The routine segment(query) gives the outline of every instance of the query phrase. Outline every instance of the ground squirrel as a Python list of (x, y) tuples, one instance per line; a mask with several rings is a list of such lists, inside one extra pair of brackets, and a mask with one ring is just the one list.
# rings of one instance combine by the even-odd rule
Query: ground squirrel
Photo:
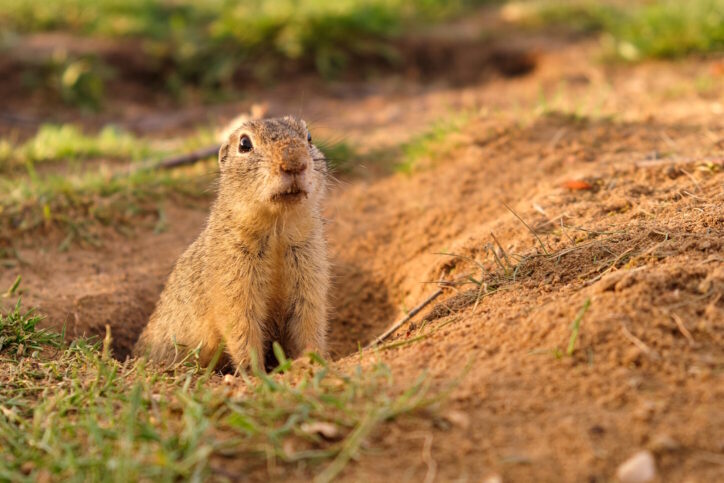
[(326, 189), (327, 169), (323, 154), (314, 144), (304, 121), (291, 117), (262, 120), (248, 120), (229, 133), (219, 152), (220, 179), (217, 198), (213, 204), (205, 229), (176, 263), (147, 326), (141, 335), (134, 352), (166, 364), (184, 355), (179, 349), (200, 349), (200, 363), (208, 365), (221, 345), (235, 367), (251, 367), (252, 351), (268, 367), (273, 364), (272, 343), (277, 340), (290, 358), (298, 357), (309, 351), (325, 354), (329, 271), (320, 205)]

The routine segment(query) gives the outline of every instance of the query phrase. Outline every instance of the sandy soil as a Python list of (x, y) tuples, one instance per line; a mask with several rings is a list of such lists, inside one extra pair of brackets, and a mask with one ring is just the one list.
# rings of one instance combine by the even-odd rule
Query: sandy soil
[[(552, 45), (535, 53), (536, 69), (523, 77), (490, 76), (463, 84), (390, 79), (376, 83), (365, 91), (326, 88), (307, 96), (303, 112), (323, 133), (341, 136), (359, 145), (390, 146), (423, 131), (428, 122), (462, 109), (471, 114), (465, 128), (410, 176), (369, 167), (335, 185), (326, 209), (335, 280), (331, 346), (338, 365), (357, 364), (359, 355), (348, 356), (435, 290), (434, 280), (459, 281), (446, 287), (442, 297), (391, 338), (392, 347), (363, 353), (363, 365), (379, 356), (389, 364), (401, 386), (426, 370), (435, 391), (456, 382), (445, 404), (422, 426), (403, 421), (388, 423), (370, 445), (376, 449), (345, 469), (344, 481), (480, 480), (498, 475), (505, 481), (612, 481), (618, 465), (641, 448), (654, 452), (660, 481), (714, 481), (724, 479), (724, 126), (724, 88), (709, 59), (614, 68), (595, 62), (594, 45)], [(18, 247), (23, 264), (0, 272), (0, 285), (7, 286), (22, 272), (25, 302), (48, 314), (47, 324), (67, 327), (68, 335), (101, 334), (108, 323), (113, 329), (116, 356), (124, 357), (140, 331), (175, 259), (203, 227), (207, 205), (192, 207), (167, 202), (168, 231), (157, 235), (143, 228), (130, 238), (109, 231), (101, 248), (76, 247), (59, 254), (54, 245)], [(299, 92), (281, 85), (253, 100), (270, 102), (271, 113), (298, 112)], [(164, 118), (188, 119), (171, 130), (215, 114), (224, 117), (247, 106), (248, 102), (208, 112), (193, 108)], [(591, 300), (571, 356), (566, 354), (574, 318), (587, 299)], [(482, 264), (486, 286), (461, 283), (461, 274), (481, 275), (471, 258)], [(692, 80), (704, 75), (714, 76), (714, 85), (703, 92)], [(504, 272), (494, 257), (509, 257), (511, 268)], [(535, 231), (545, 249), (505, 203)]]

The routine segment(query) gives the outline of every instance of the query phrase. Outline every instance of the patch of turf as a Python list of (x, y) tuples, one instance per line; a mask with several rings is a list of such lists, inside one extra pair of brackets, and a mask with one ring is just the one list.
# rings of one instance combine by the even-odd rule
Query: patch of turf
[(624, 11), (621, 21), (608, 21), (605, 28), (613, 39), (616, 55), (626, 60), (637, 60), (643, 58), (675, 58), (694, 53), (721, 52), (724, 48), (724, 0), (691, 0), (684, 2), (673, 0), (664, 0), (644, 5), (632, 12)]
[(563, 2), (543, 0), (527, 3), (517, 3), (515, 7), (507, 7), (512, 16), (524, 23), (535, 26), (552, 26), (585, 33), (602, 33), (607, 52), (615, 58), (632, 61), (648, 58), (678, 58), (689, 54), (719, 52), (724, 50), (724, 0), (692, 0), (684, 2), (675, 0), (663, 0), (625, 4), (621, 2), (602, 2), (591, 0), (574, 0)]
[(471, 112), (463, 111), (442, 118), (430, 124), (422, 132), (399, 144), (368, 150), (360, 149), (347, 143), (327, 144), (323, 142), (318, 145), (329, 159), (333, 171), (352, 172), (356, 164), (373, 164), (384, 172), (388, 173), (397, 172), (408, 174), (427, 167), (444, 158), (453, 150), (464, 142), (455, 135), (463, 133), (465, 125), (473, 116)]
[(174, 195), (196, 198), (211, 196), (212, 176), (216, 168), (210, 163), (200, 163), (194, 166), (169, 171), (137, 170), (118, 172), (103, 169), (90, 171), (75, 175), (52, 174), (41, 177), (25, 177), (18, 179), (0, 178), (0, 242), (9, 243), (13, 237), (28, 233), (47, 233), (56, 227), (66, 231), (66, 240), (60, 245), (66, 247), (70, 243), (76, 241), (96, 242), (91, 234), (96, 225), (112, 225), (119, 229), (149, 215), (155, 218), (158, 214), (158, 202)]
[(434, 123), (424, 132), (405, 143), (401, 147), (401, 156), (395, 167), (397, 171), (410, 174), (420, 167), (424, 162), (442, 158), (459, 144), (454, 138), (454, 134), (459, 133), (471, 117), (465, 113), (460, 113), (445, 119), (442, 119)]
[(6, 139), (0, 141), (0, 207), (0, 245), (9, 243), (13, 237), (29, 233), (48, 233), (55, 228), (61, 228), (67, 234), (63, 247), (74, 241), (96, 242), (91, 232), (98, 225), (111, 225), (121, 229), (146, 216), (160, 216), (159, 202), (172, 195), (198, 198), (211, 195), (215, 164), (203, 161), (193, 166), (170, 170), (147, 169), (136, 161), (143, 160), (150, 164), (170, 153), (187, 152), (215, 142), (213, 129), (198, 129), (186, 138), (163, 141), (144, 139), (110, 126), (102, 128), (97, 134), (84, 134), (75, 124), (43, 125), (34, 136), (23, 143), (15, 144)]
[[(14, 308), (7, 313), (0, 313), (0, 354), (8, 354), (15, 357), (19, 357), (42, 349), (47, 346), (56, 347), (60, 345), (61, 335), (44, 329), (37, 329), (37, 325), (43, 318), (39, 315), (35, 314), (33, 310), (21, 312), (21, 302), (19, 298)], [(12, 296), (19, 283), (19, 276), (18, 280), (4, 296)]]
[[(99, 56), (92, 53), (68, 53), (62, 49), (56, 49), (50, 58), (32, 59), (21, 58), (22, 68), (22, 85), (31, 90), (45, 89), (67, 104), (76, 106), (84, 110), (96, 111), (100, 109), (106, 94), (105, 83), (115, 77), (116, 71), (111, 67)], [(6, 38), (10, 39), (8, 44), (13, 45), (13, 35), (9, 34)], [(0, 33), (0, 50), (3, 46), (3, 37)]]
[(86, 134), (75, 124), (43, 124), (34, 136), (22, 143), (15, 143), (8, 139), (0, 139), (0, 172), (7, 172), (22, 166), (31, 171), (36, 164), (63, 161), (70, 162), (88, 159), (123, 160), (136, 161), (148, 158), (157, 158), (175, 151), (191, 150), (214, 142), (214, 134), (211, 129), (201, 128), (182, 140), (156, 141), (138, 137), (111, 125), (106, 126), (94, 134)]
[[(36, 330), (34, 316), (22, 313), (18, 304), (14, 312), (0, 318), (0, 334), (19, 332), (21, 341), (4, 347), (0, 355), (0, 481), (72, 480), (76, 481), (203, 480), (214, 474), (264, 474), (275, 468), (275, 478), (288, 469), (317, 475), (317, 481), (331, 481), (361, 450), (365, 439), (387, 421), (415, 413), (438, 399), (429, 397), (426, 381), (423, 377), (405, 389), (396, 388), (388, 367), (382, 363), (341, 371), (315, 356), (310, 360), (313, 370), (298, 369), (281, 356), (283, 372), (233, 378), (233, 384), (223, 384), (219, 376), (197, 366), (193, 354), (183, 362), (164, 371), (141, 360), (118, 361), (109, 356), (110, 337), (102, 345), (81, 339), (58, 348), (58, 337)], [(42, 346), (47, 343), (55, 350), (42, 352), (17, 351), (19, 344)]]
[(510, 2), (503, 7), (503, 16), (527, 27), (537, 28), (550, 27), (565, 29), (576, 33), (587, 34), (600, 32), (606, 27), (609, 18), (616, 14), (616, 9), (611, 3), (591, 0), (576, 0), (564, 1), (542, 0), (535, 0), (524, 2)]
[(349, 173), (353, 168), (356, 162), (360, 157), (355, 148), (350, 143), (343, 141), (334, 142), (323, 139), (319, 141), (314, 141), (316, 146), (324, 153), (328, 166), (332, 173)]
[(0, 170), (6, 170), (12, 167), (49, 161), (67, 160), (71, 161), (81, 159), (99, 157), (118, 159), (138, 159), (149, 155), (151, 151), (149, 143), (130, 134), (111, 126), (104, 127), (97, 135), (86, 135), (77, 126), (70, 124), (57, 125), (47, 124), (40, 127), (36, 135), (20, 145), (15, 145), (6, 139), (0, 140)]

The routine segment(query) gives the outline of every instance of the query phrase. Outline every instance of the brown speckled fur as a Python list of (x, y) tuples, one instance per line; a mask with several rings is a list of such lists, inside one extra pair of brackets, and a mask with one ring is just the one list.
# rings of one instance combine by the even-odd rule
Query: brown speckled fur
[[(327, 168), (323, 155), (307, 138), (308, 131), (304, 121), (287, 118), (247, 121), (231, 133), (219, 152), (220, 174), (219, 192), (204, 230), (177, 262), (155, 309), (133, 352), (163, 363), (170, 363), (183, 357), (188, 350), (200, 348), (200, 362), (207, 366), (222, 343), (235, 367), (250, 367), (252, 350), (262, 362), (270, 353), (272, 341), (279, 341), (288, 357), (295, 358), (309, 351), (326, 352), (327, 298), (329, 270), (319, 204), (326, 190)], [(240, 137), (247, 135), (253, 143), (253, 150), (247, 154), (239, 150)], [(291, 186), (301, 189), (300, 195), (278, 198)]]

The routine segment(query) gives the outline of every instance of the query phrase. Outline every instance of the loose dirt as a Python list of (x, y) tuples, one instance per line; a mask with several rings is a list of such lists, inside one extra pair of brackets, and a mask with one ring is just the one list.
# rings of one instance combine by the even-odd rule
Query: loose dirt
[[(433, 391), (450, 390), (447, 401), (422, 425), (401, 421), (388, 423), (369, 445), (376, 449), (345, 469), (343, 480), (356, 481), (480, 480), (498, 475), (505, 481), (609, 481), (619, 464), (642, 448), (654, 452), (660, 481), (715, 481), (724, 479), (724, 170), (723, 86), (721, 77), (704, 93), (691, 80), (711, 73), (712, 60), (613, 68), (592, 61), (594, 46), (579, 43), (538, 53), (535, 72), (513, 80), (501, 76), (465, 86), (378, 82), (370, 92), (341, 96), (327, 90), (308, 96), (306, 112), (325, 133), (342, 133), (357, 145), (390, 146), (423, 131), (427, 122), (463, 108), (471, 114), (465, 126), (407, 176), (375, 168), (336, 183), (326, 208), (335, 284), (330, 338), (333, 355), (341, 366), (385, 359), (401, 386), (427, 371)], [(54, 247), (20, 246), (21, 266), (1, 272), (0, 283), (7, 287), (22, 272), (25, 302), (48, 314), (47, 325), (66, 326), (68, 335), (102, 334), (107, 323), (113, 330), (116, 355), (124, 358), (139, 333), (175, 260), (201, 229), (208, 208), (203, 201), (193, 208), (170, 202), (165, 207), (169, 226), (161, 235), (142, 228), (130, 238), (109, 231), (101, 248), (79, 248), (60, 254)], [(386, 348), (357, 355), (358, 344), (365, 344), (434, 290), (436, 280), (450, 280), (442, 299), (397, 332)], [(297, 111), (290, 87), (280, 87), (257, 100), (270, 100), (271, 113)], [(591, 301), (569, 355), (571, 324), (587, 300)], [(463, 283), (468, 274), (488, 284)]]

